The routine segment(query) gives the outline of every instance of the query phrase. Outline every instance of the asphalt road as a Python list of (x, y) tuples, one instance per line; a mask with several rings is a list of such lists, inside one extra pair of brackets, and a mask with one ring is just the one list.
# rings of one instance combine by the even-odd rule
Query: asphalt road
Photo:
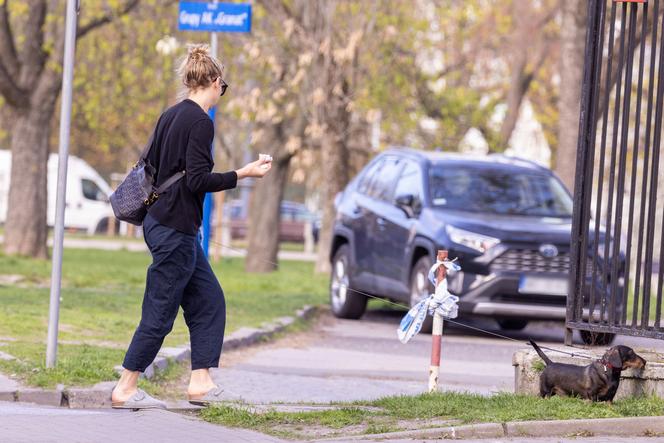
[[(376, 398), (387, 395), (422, 393), (427, 388), (431, 335), (420, 334), (407, 344), (401, 344), (396, 337), (396, 328), (403, 313), (392, 311), (369, 311), (361, 321), (339, 320), (326, 313), (312, 330), (284, 338), (276, 342), (243, 351), (228, 352), (222, 355), (222, 368), (214, 371), (214, 378), (219, 385), (224, 387), (228, 398), (240, 399), (254, 403), (278, 403), (347, 401)], [(526, 338), (532, 338), (544, 345), (562, 343), (564, 335), (563, 323), (534, 322), (521, 332), (503, 332), (491, 319), (475, 320), (459, 319), (476, 327), (509, 336), (512, 340), (497, 338), (475, 331), (446, 323), (442, 344), (442, 357), (439, 389), (487, 394), (500, 391), (512, 392), (514, 388), (514, 371), (512, 365), (512, 355), (516, 350), (525, 348)], [(664, 350), (664, 342), (640, 338), (620, 337), (614, 342), (626, 344), (635, 348), (643, 347)], [(576, 342), (581, 345), (580, 339), (576, 336)]]

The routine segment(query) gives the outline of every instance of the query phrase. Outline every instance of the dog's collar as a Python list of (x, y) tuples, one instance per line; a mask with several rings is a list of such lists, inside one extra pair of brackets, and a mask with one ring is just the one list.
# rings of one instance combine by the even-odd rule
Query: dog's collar
[(605, 372), (608, 372), (608, 369), (614, 369), (614, 366), (606, 360), (603, 359), (598, 362), (601, 364), (602, 364)]

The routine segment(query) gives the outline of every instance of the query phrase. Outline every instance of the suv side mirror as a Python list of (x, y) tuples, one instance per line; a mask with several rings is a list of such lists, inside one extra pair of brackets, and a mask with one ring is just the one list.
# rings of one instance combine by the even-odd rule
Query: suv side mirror
[(421, 208), (421, 204), (418, 198), (412, 194), (404, 194), (396, 197), (395, 202), (396, 206), (403, 210), (409, 218), (411, 218), (419, 214)]

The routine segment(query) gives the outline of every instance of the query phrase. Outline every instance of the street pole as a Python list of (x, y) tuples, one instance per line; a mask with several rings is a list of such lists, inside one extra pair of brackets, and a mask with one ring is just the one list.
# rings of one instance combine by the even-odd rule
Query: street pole
[[(429, 392), (436, 392), (438, 388), (439, 371), (441, 355), (441, 347), (443, 328), (443, 316), (437, 312), (434, 312), (432, 330), (432, 345), (431, 360), (429, 374)], [(446, 266), (440, 265), (437, 270), (436, 280), (437, 286), (441, 284), (446, 277)], [(437, 261), (440, 262), (447, 260), (448, 256), (448, 251), (444, 250), (438, 250), (437, 257)]]
[(66, 185), (72, 103), (72, 94), (77, 15), (80, 0), (67, 0), (66, 9), (65, 42), (63, 68), (61, 111), (59, 135), (58, 175), (52, 263), (51, 284), (46, 359), (46, 368), (55, 368), (57, 357), (57, 347), (61, 280), (64, 228), (64, 216), (66, 196)]
[[(206, 193), (204, 200), (202, 230), (202, 247), (206, 257), (209, 257), (209, 248), (211, 229), (211, 221), (210, 221), (214, 205), (212, 193)], [(213, 32), (211, 34), (210, 47), (212, 56), (216, 59), (218, 52), (218, 38), (217, 33)], [(216, 113), (216, 106), (210, 108), (208, 113), (214, 125)], [(214, 137), (211, 148), (212, 157), (214, 158)]]

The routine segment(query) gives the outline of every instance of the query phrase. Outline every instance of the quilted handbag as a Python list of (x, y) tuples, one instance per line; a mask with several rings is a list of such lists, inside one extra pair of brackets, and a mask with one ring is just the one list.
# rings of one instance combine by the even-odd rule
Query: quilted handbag
[(153, 132), (138, 161), (132, 169), (109, 198), (112, 207), (116, 218), (129, 223), (141, 226), (146, 215), (148, 207), (156, 201), (161, 193), (184, 176), (185, 170), (178, 172), (170, 177), (160, 187), (154, 188), (154, 180), (157, 170), (147, 161), (147, 156), (154, 142), (154, 132)]

